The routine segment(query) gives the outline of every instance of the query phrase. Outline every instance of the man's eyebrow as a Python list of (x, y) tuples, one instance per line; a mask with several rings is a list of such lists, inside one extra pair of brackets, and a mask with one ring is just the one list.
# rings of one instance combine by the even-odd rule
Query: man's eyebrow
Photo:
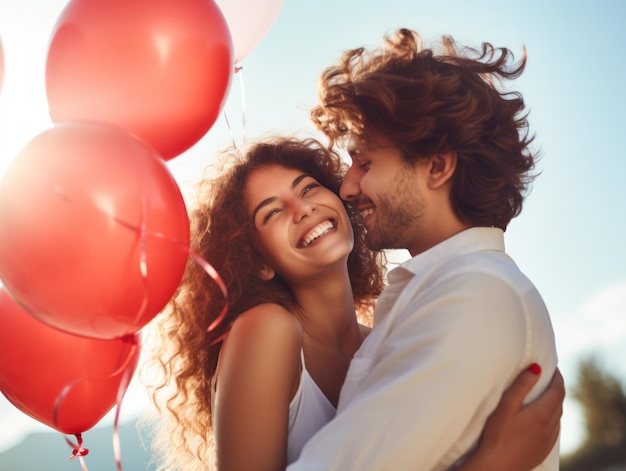
[(350, 144), (346, 149), (346, 150), (350, 157), (352, 157), (361, 153), (368, 150), (369, 146), (366, 142), (362, 141), (356, 142), (352, 141)]
[[(256, 218), (256, 215), (263, 207), (269, 205), (278, 198), (276, 196), (272, 196), (265, 199), (257, 205), (253, 211), (252, 216), (253, 222)], [(312, 177), (308, 174), (301, 174), (294, 179), (291, 184), (290, 187), (292, 190), (295, 189), (302, 180), (308, 177)]]

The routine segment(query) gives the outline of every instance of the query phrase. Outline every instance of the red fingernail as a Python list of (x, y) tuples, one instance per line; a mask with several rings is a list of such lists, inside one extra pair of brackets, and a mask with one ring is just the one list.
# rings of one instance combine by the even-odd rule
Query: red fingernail
[(539, 375), (541, 372), (541, 368), (539, 364), (535, 363), (533, 363), (528, 367), (528, 371), (536, 375)]

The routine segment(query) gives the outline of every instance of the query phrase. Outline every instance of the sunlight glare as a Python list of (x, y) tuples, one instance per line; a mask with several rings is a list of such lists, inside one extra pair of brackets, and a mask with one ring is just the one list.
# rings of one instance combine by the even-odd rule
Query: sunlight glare
[(4, 84), (0, 98), (0, 177), (4, 174), (10, 163), (26, 144), (37, 135), (52, 126), (48, 111), (45, 89), (45, 64), (50, 34), (59, 15), (67, 3), (67, 0), (50, 0), (38, 2), (36, 10), (32, 1), (14, 0), (3, 0), (0, 6), (0, 35), (4, 52)]

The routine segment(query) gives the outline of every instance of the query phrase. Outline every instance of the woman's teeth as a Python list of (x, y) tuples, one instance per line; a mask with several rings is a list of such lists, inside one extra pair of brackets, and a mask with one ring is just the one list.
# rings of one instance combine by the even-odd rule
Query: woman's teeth
[(334, 224), (330, 220), (326, 220), (318, 225), (312, 230), (303, 238), (302, 247), (307, 247), (315, 240), (330, 230), (334, 228)]

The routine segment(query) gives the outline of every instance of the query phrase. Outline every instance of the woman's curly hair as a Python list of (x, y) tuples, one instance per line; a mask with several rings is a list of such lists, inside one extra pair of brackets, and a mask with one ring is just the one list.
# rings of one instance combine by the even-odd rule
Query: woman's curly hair
[[(225, 300), (218, 286), (199, 264), (190, 259), (182, 281), (167, 310), (158, 317), (160, 340), (155, 354), (163, 381), (153, 389), (152, 396), (160, 416), (154, 434), (153, 447), (160, 458), (160, 469), (175, 470), (208, 469), (212, 441), (210, 384), (215, 373), (221, 346), (220, 340), (227, 332), (231, 324), (241, 313), (255, 305), (268, 302), (277, 303), (293, 312), (298, 306), (287, 284), (277, 276), (266, 282), (259, 276), (263, 261), (251, 244), (253, 225), (246, 206), (245, 188), (250, 174), (260, 168), (273, 164), (305, 172), (338, 195), (345, 168), (338, 155), (313, 139), (302, 140), (289, 137), (275, 137), (253, 145), (242, 155), (234, 151), (221, 166), (222, 176), (201, 181), (194, 208), (190, 211), (191, 231), (191, 249), (213, 266), (228, 289), (228, 307), (226, 317), (215, 330), (207, 333), (207, 328), (219, 315), (225, 304)], [(355, 237), (354, 248), (348, 259), (348, 268), (357, 312), (364, 315), (371, 314), (375, 300), (383, 288), (385, 259), (382, 253), (369, 250), (364, 243), (364, 231), (358, 212), (347, 205)]]
[(407, 163), (441, 153), (456, 152), (458, 159), (451, 192), (451, 199), (456, 215), (462, 220), (478, 226), (495, 226), (505, 230), (510, 220), (521, 212), (524, 195), (535, 176), (530, 174), (538, 157), (528, 148), (534, 138), (529, 133), (524, 101), (520, 93), (499, 91), (495, 82), (514, 79), (521, 75), (527, 62), (525, 50), (521, 61), (514, 63), (511, 50), (483, 43), (480, 51), (470, 48), (459, 49), (451, 37), (443, 36), (441, 55), (425, 48), (419, 35), (409, 29), (400, 29), (392, 36), (386, 36), (382, 47), (368, 51), (363, 48), (346, 51), (336, 65), (326, 69), (320, 79), (318, 90), (320, 104), (310, 112), (315, 125), (330, 138), (332, 144), (345, 144), (350, 135), (355, 134), (367, 141), (372, 131), (380, 133), (398, 147)]

